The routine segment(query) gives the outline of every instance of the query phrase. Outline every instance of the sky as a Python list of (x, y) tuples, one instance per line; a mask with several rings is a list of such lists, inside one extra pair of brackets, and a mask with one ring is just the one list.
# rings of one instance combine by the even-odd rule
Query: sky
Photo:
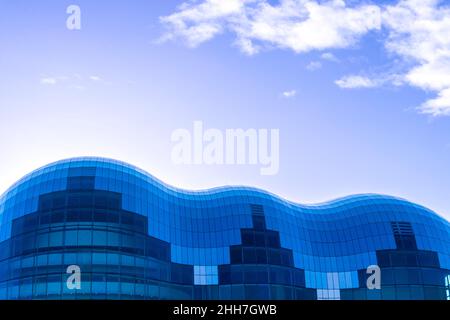
[[(166, 182), (181, 188), (202, 189), (226, 185), (248, 185), (264, 189), (290, 200), (302, 203), (317, 203), (356, 193), (378, 193), (399, 196), (426, 206), (450, 220), (450, 1), (418, 0), (349, 1), (281, 0), (235, 0), (161, 1), (117, 0), (113, 1), (63, 0), (0, 0), (0, 193), (28, 172), (53, 161), (76, 156), (99, 156), (113, 158), (134, 164)], [(222, 132), (232, 128), (279, 129), (279, 171), (272, 175), (261, 175), (259, 165), (239, 165), (175, 164), (170, 157), (175, 143), (170, 138), (177, 129), (193, 130), (194, 121), (202, 121), (204, 128), (214, 128)], [(66, 25), (72, 14), (66, 11), (71, 4), (80, 7), (80, 29), (71, 30)]]

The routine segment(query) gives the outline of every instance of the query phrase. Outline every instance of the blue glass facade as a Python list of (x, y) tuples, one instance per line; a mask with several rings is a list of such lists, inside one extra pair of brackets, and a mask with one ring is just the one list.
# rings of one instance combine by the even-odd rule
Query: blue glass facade
[[(0, 299), (303, 299), (450, 299), (450, 222), (422, 206), (397, 198), (378, 195), (357, 195), (318, 205), (302, 205), (289, 202), (264, 191), (246, 187), (220, 188), (195, 192), (178, 189), (165, 184), (139, 169), (121, 162), (99, 158), (77, 158), (51, 164), (28, 175), (11, 187), (0, 199)], [(366, 285), (367, 275), (366, 270), (372, 264), (381, 268), (381, 289), (369, 290)], [(69, 289), (66, 284), (69, 275), (65, 272), (69, 265), (78, 265), (81, 270), (81, 289)]]

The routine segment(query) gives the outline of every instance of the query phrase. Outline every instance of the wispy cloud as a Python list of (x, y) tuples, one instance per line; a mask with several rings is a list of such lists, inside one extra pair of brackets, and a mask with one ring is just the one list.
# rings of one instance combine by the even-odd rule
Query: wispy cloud
[(321, 54), (321, 58), (324, 60), (330, 61), (333, 62), (339, 62), (339, 59), (333, 54), (329, 52), (324, 52), (326, 53)]
[(71, 77), (67, 76), (42, 76), (40, 79), (40, 83), (44, 85), (54, 85), (70, 81)]
[(371, 88), (380, 87), (385, 85), (389, 85), (400, 86), (404, 85), (404, 75), (391, 72), (391, 73), (387, 72), (389, 73), (370, 75), (346, 75), (335, 81), (335, 84), (342, 88), (346, 89), (363, 88)]
[(310, 71), (314, 71), (320, 69), (322, 67), (322, 63), (318, 61), (313, 61), (309, 63), (308, 63), (306, 67), (306, 69)]
[(86, 89), (87, 81), (107, 84), (111, 84), (106, 81), (101, 77), (97, 75), (91, 75), (86, 77), (81, 75), (77, 73), (69, 76), (63, 75), (65, 76), (42, 76), (39, 81), (43, 85), (47, 85), (51, 86), (64, 84), (66, 87), (74, 89), (82, 90)]
[(82, 85), (69, 85), (69, 88), (82, 91), (86, 89), (86, 87)]
[(285, 91), (282, 93), (282, 97), (287, 98), (291, 98), (296, 96), (297, 92), (296, 90), (288, 90), (290, 91)]
[(380, 85), (380, 82), (376, 80), (368, 78), (368, 77), (356, 75), (349, 75), (335, 81), (336, 85), (337, 85), (342, 88), (348, 89), (359, 88), (371, 88), (376, 87)]
[(387, 6), (383, 14), (383, 20), (390, 33), (386, 43), (386, 48), (393, 53), (408, 61), (413, 62), (413, 66), (404, 73), (404, 81), (413, 86), (436, 93), (437, 97), (424, 102), (419, 108), (421, 112), (435, 116), (450, 115), (450, 7), (437, 0), (402, 0), (395, 5)]
[(450, 115), (450, 89), (448, 88), (438, 92), (438, 96), (423, 103), (420, 108), (423, 113), (430, 114), (434, 116)]
[(57, 83), (57, 79), (55, 78), (49, 77), (45, 77), (40, 79), (40, 83), (44, 85), (55, 85)]

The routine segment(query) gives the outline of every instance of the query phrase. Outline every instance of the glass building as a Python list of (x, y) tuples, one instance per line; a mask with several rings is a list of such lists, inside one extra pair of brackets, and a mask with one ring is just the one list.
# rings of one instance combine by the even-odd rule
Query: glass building
[[(303, 205), (290, 202), (264, 191), (245, 187), (226, 187), (195, 192), (178, 189), (165, 184), (140, 169), (121, 162), (99, 158), (76, 158), (51, 164), (27, 175), (10, 188), (0, 199), (0, 299), (289, 299), (450, 299), (450, 223), (427, 208), (398, 198), (378, 195), (356, 195), (317, 205)], [(373, 265), (380, 266), (381, 289), (369, 289), (367, 268)], [(68, 266), (80, 267), (80, 289), (68, 286)]]

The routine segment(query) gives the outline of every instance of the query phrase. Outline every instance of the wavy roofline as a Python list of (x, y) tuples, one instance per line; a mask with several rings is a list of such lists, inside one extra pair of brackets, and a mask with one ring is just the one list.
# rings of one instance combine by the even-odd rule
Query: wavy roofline
[(215, 195), (226, 193), (232, 191), (241, 191), (264, 195), (268, 196), (287, 205), (305, 209), (320, 207), (338, 207), (350, 201), (361, 201), (364, 199), (377, 200), (375, 199), (386, 200), (392, 200), (415, 205), (432, 213), (447, 221), (445, 218), (434, 211), (424, 206), (401, 197), (377, 193), (361, 193), (338, 197), (326, 201), (306, 204), (293, 201), (271, 192), (260, 188), (242, 185), (227, 185), (209, 188), (194, 190), (181, 188), (171, 185), (156, 177), (152, 174), (143, 169), (124, 161), (118, 160), (112, 158), (91, 156), (81, 156), (79, 157), (73, 157), (59, 160), (40, 167), (27, 174), (18, 180), (3, 193), (0, 196), (0, 201), (12, 191), (26, 181), (32, 178), (37, 173), (56, 166), (73, 162), (78, 162), (87, 161), (112, 164), (117, 166), (131, 169), (139, 173), (161, 187), (173, 192), (186, 195), (200, 195), (204, 194)]

